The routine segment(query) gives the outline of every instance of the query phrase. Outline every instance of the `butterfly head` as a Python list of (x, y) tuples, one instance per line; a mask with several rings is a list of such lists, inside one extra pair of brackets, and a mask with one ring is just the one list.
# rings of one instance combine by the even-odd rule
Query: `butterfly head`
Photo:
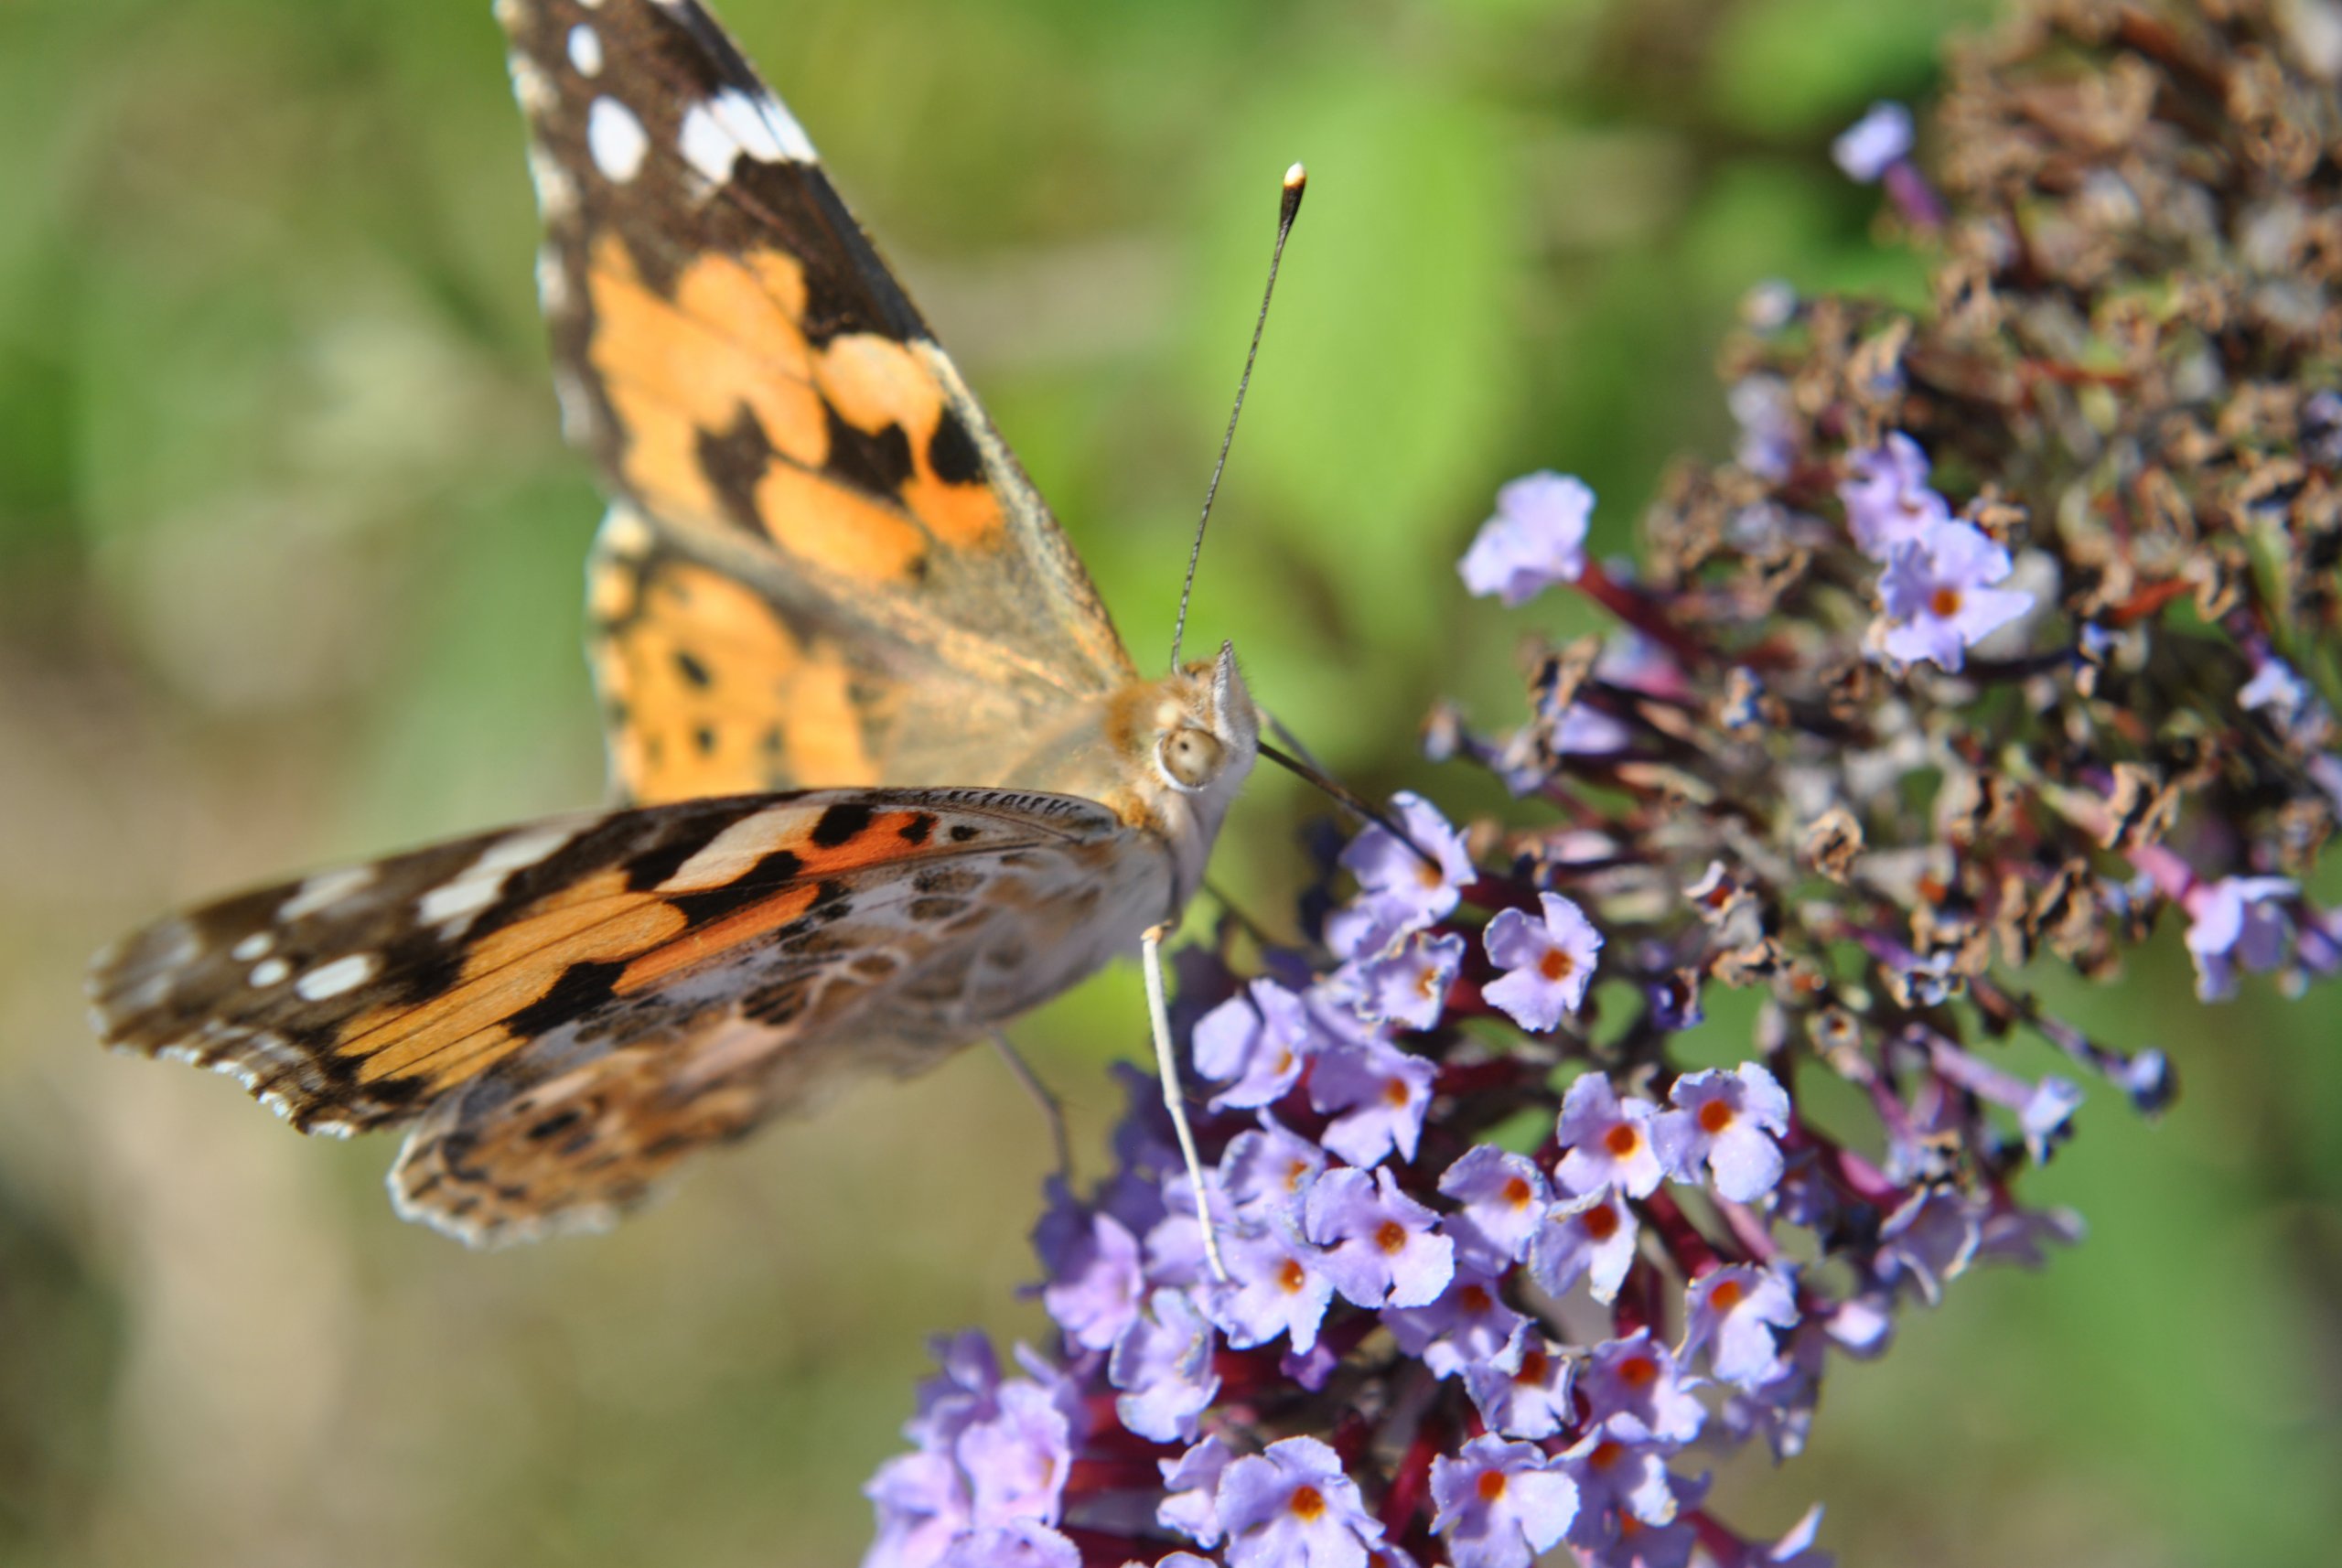
[(1258, 757), (1260, 715), (1236, 663), (1232, 646), (1224, 644), (1217, 659), (1191, 661), (1161, 680), (1140, 684), (1122, 741), (1143, 816), (1173, 844), (1180, 868), (1181, 898), (1190, 892), (1226, 811)]
[(1217, 660), (1192, 661), (1165, 682), (1153, 716), (1151, 770), (1158, 786), (1178, 796), (1224, 801), (1232, 797), (1251, 770), (1258, 754), (1260, 718), (1235, 660), (1232, 644), (1224, 643)]

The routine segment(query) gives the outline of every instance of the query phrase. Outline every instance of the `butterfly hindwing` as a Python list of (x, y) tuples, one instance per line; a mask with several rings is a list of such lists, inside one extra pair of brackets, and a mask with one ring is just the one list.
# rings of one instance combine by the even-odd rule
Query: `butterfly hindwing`
[[(669, 800), (708, 791), (850, 784), (1004, 781), (1009, 749), (1058, 705), (1112, 689), (1131, 678), (1130, 661), (1080, 564), (995, 430), (833, 188), (801, 128), (695, 0), (506, 0), (500, 5), (547, 231), (539, 274), (566, 421), (620, 499), (594, 565), (596, 666), (609, 709), (615, 776), (633, 800)], [(740, 639), (708, 639), (693, 656), (711, 673), (736, 651), (745, 659), (719, 680), (746, 697), (684, 725), (644, 693), (639, 671), (699, 634), (666, 586), (692, 576), (728, 579), (746, 596), (736, 624), (766, 623)], [(920, 719), (957, 712), (955, 774), (939, 777), (922, 757)], [(794, 702), (808, 678), (835, 694), (830, 702)], [(990, 693), (985, 709), (967, 709), (968, 693)]]
[(812, 792), (691, 801), (564, 819), (475, 837), (229, 898), (153, 924), (101, 958), (91, 979), (98, 1028), (110, 1046), (225, 1070), (305, 1130), (340, 1133), (415, 1122), (392, 1182), (403, 1209), (477, 1242), (598, 1220), (624, 1209), (680, 1156), (810, 1101), (858, 1071), (913, 1072), (1094, 967), (1168, 896), (1166, 857), (1103, 807), (1074, 797), (963, 789)]

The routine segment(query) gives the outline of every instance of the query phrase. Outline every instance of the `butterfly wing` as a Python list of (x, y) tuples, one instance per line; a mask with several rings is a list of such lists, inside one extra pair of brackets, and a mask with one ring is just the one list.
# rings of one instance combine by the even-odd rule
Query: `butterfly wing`
[(856, 1071), (915, 1072), (1129, 949), (1169, 899), (1170, 865), (1160, 845), (1098, 804), (1069, 796), (942, 789), (814, 792), (694, 800), (564, 819), (447, 843), (222, 900), (149, 926), (99, 959), (91, 983), (99, 1033), (114, 1047), (222, 1070), (306, 1131), (341, 1133), (412, 1122), (392, 1181), (401, 1211), (478, 1244), (604, 1223), (638, 1200), (677, 1159), (800, 1106)]
[(1053, 712), (1128, 682), (1132, 665), (1083, 569), (1027, 478), (828, 180), (801, 129), (695, 0), (502, 0), (513, 81), (532, 134), (532, 159), (547, 234), (539, 276), (566, 423), (618, 499), (589, 568), (594, 663), (608, 714), (613, 775), (639, 801), (806, 786), (1006, 782)]

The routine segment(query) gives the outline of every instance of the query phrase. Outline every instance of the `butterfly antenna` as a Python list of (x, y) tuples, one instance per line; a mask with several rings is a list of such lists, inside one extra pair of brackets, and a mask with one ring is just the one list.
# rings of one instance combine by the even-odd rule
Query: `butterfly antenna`
[(1292, 748), (1290, 754), (1262, 741), (1259, 746), (1261, 755), (1323, 792), (1361, 822), (1378, 825), (1411, 851), (1426, 865), (1439, 870), (1442, 863), (1421, 845), (1392, 818), (1326, 771), (1301, 740), (1275, 714), (1263, 711), (1263, 717), (1281, 741)]
[(1351, 789), (1304, 760), (1262, 741), (1258, 744), (1259, 754), (1325, 793), (1362, 822), (1379, 825), (1427, 865), (1437, 866), (1436, 858), (1415, 843), (1395, 821)]
[(1282, 257), (1305, 189), (1306, 172), (1298, 161), (1290, 166), (1284, 177), (1277, 232), (1263, 295), (1229, 421), (1207, 490), (1193, 542), (1175, 627), (1170, 666), (1176, 671), (1179, 667), (1184, 628), (1206, 527), (1226, 464), (1262, 336)]

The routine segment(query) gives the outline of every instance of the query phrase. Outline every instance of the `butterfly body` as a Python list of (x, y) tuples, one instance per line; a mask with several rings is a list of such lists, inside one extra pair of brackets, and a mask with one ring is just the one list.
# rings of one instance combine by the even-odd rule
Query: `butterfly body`
[(1185, 907), (1257, 750), (1259, 718), (1230, 650), (1155, 679), (1139, 676), (1072, 550), (964, 383), (828, 183), (802, 131), (693, 0), (500, 0), (547, 233), (538, 272), (566, 428), (597, 462), (613, 501), (588, 565), (589, 643), (620, 807), (454, 841), (234, 897), (158, 920), (98, 958), (91, 980), (97, 1029), (110, 1046), (225, 1071), (306, 1132), (407, 1131), (390, 1184), (399, 1211), (482, 1245), (608, 1223), (687, 1155), (813, 1102), (852, 1075), (917, 1072), (1087, 976)]

